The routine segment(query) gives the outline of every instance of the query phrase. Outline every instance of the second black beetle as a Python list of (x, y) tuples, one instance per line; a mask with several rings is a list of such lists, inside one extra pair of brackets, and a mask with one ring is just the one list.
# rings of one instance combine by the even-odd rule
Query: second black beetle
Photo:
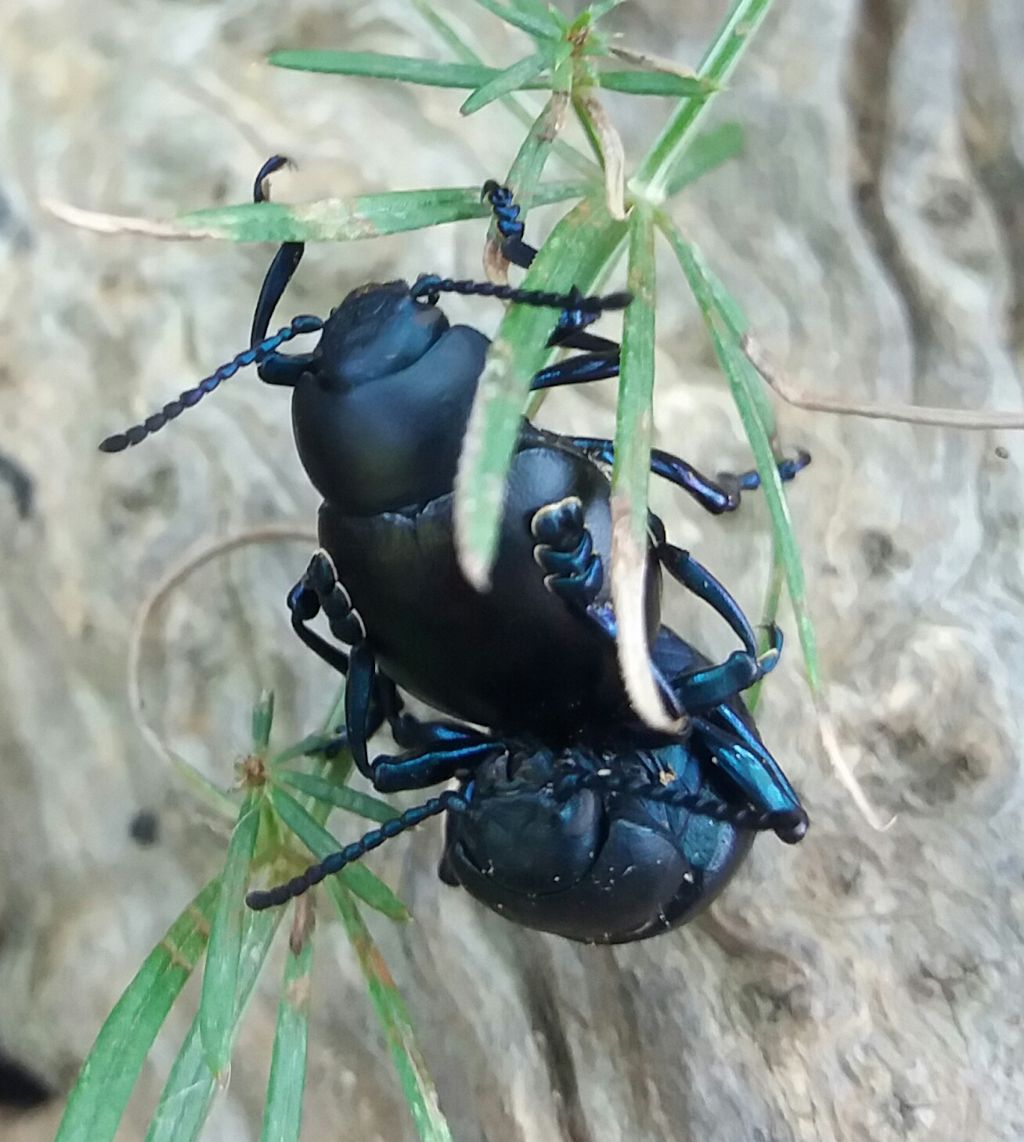
[[(381, 709), (406, 753), (374, 760), (370, 779), (380, 792), (423, 789), (457, 777), (459, 785), (412, 808), (282, 885), (250, 892), (246, 901), (254, 910), (282, 905), (411, 827), (439, 814), (446, 815), (446, 841), (438, 875), (513, 922), (586, 943), (623, 943), (647, 938), (687, 922), (717, 897), (744, 861), (757, 831), (771, 830), (790, 844), (802, 839), (808, 820), (792, 787), (764, 744), (738, 695), (695, 716), (682, 734), (656, 741), (640, 727), (625, 723), (596, 742), (586, 734), (558, 747), (535, 737), (498, 735), (448, 723), (423, 723), (402, 712), (393, 684), (380, 676)], [(705, 656), (666, 628), (661, 628), (653, 649), (654, 660), (670, 685), (709, 664)]]

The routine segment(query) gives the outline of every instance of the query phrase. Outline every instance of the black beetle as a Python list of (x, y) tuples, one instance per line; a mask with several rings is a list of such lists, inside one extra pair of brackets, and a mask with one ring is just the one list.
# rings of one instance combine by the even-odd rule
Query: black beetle
[[(734, 696), (693, 718), (684, 734), (655, 743), (629, 725), (597, 746), (584, 739), (557, 748), (534, 737), (502, 737), (442, 723), (425, 725), (403, 714), (392, 720), (398, 740), (420, 746), (397, 757), (377, 758), (372, 767), (374, 784), (379, 790), (420, 789), (457, 776), (460, 786), (411, 809), (281, 886), (250, 892), (246, 902), (256, 910), (282, 904), (408, 828), (440, 813), (447, 814), (445, 847), (438, 875), (516, 923), (587, 943), (621, 943), (647, 938), (689, 921), (722, 890), (747, 855), (756, 831), (771, 829), (790, 844), (803, 838), (808, 822), (796, 794), (763, 743), (740, 697)], [(663, 626), (651, 654), (670, 684), (710, 665), (707, 658)]]
[[(602, 310), (627, 305), (628, 295), (593, 298), (554, 295), (424, 276), (413, 285), (395, 281), (354, 290), (325, 320), (300, 316), (274, 336), (265, 336), (272, 314), (303, 254), (301, 243), (286, 243), (279, 250), (264, 281), (254, 315), (250, 347), (141, 425), (103, 441), (102, 448), (113, 452), (144, 439), (244, 365), (256, 363), (263, 381), (293, 387), (292, 416), (300, 459), (323, 498), (318, 529), (328, 560), (318, 554), (289, 596), (294, 628), (325, 661), (350, 669), (346, 721), (359, 770), (370, 775), (365, 744), (376, 662), (387, 676), (436, 708), (503, 733), (535, 733), (552, 745), (573, 741), (584, 726), (595, 741), (602, 725), (614, 732), (631, 713), (619, 670), (604, 567), (610, 550), (610, 487), (600, 463), (612, 459), (609, 440), (556, 436), (524, 423), (508, 482), (504, 522), (490, 591), (480, 594), (461, 576), (452, 539), (452, 489), (462, 435), (489, 342), (481, 332), (464, 326), (450, 326), (436, 303), (440, 292), (479, 293), (562, 310), (550, 343), (582, 352), (536, 374), (535, 389), (616, 375), (620, 347), (585, 330)], [(670, 546), (654, 517), (646, 606), (649, 637), (658, 630), (661, 565), (722, 614), (744, 644), (726, 663), (701, 669), (674, 691), (662, 682), (666, 703), (675, 714), (720, 702), (758, 679), (777, 659), (779, 643), (759, 657), (754, 631), (728, 592), (686, 553)], [(757, 487), (757, 473), (711, 481), (676, 456), (656, 451), (651, 469), (680, 485), (713, 513), (735, 509), (741, 489)], [(484, 190), (493, 205), (510, 261), (527, 266), (535, 252), (522, 241), (523, 228), (508, 191), (488, 183)], [(351, 662), (306, 626), (322, 606), (336, 638), (353, 646)], [(319, 329), (322, 337), (311, 352), (289, 356), (278, 350), (292, 336)], [(253, 197), (263, 200), (265, 177), (285, 161), (275, 157), (258, 174)], [(809, 459), (804, 454), (779, 466), (788, 479)], [(533, 574), (535, 560), (548, 572), (543, 579)]]

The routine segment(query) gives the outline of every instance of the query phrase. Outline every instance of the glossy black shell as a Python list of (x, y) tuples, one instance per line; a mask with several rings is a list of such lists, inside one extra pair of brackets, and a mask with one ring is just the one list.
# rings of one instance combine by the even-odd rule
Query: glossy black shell
[[(744, 860), (753, 842), (753, 832), (633, 795), (582, 790), (561, 803), (552, 796), (551, 783), (567, 766), (592, 772), (605, 768), (619, 776), (661, 787), (666, 771), (674, 775), (672, 786), (738, 806), (745, 802), (720, 773), (698, 735), (689, 740), (648, 750), (631, 748), (626, 740), (620, 749), (596, 751), (579, 745), (561, 752), (532, 743), (520, 743), (507, 754), (478, 766), (466, 787), (470, 808), (447, 816), (445, 849), (439, 873), (447, 883), (460, 885), (483, 904), (521, 925), (585, 943), (622, 943), (648, 938), (690, 921), (719, 894)], [(676, 638), (673, 653), (681, 669), (708, 663), (701, 654)], [(740, 699), (731, 704), (749, 726), (754, 725)]]
[[(574, 495), (582, 501), (586, 523), (607, 571), (611, 544), (610, 488), (605, 474), (584, 455), (525, 423), (506, 488), (506, 506), (491, 590), (478, 593), (458, 568), (453, 539), (453, 484), (465, 426), (489, 342), (478, 330), (449, 325), (437, 308), (412, 299), (404, 282), (365, 288), (348, 297), (326, 322), (314, 369), (294, 387), (293, 420), (301, 461), (325, 500), (319, 512), (318, 535), (366, 628), (367, 638), (381, 668), (406, 690), (450, 715), (503, 732), (530, 731), (557, 745), (585, 728), (619, 724), (629, 711), (613, 643), (547, 589), (534, 558), (530, 522), (538, 508)], [(656, 632), (660, 607), (660, 572), (652, 560), (646, 597), (650, 633)]]

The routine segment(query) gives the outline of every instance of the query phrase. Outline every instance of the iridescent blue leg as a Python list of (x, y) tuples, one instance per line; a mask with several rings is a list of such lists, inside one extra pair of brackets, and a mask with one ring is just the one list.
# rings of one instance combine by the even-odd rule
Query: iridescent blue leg
[[(603, 561), (594, 550), (592, 538), (585, 526), (581, 501), (576, 497), (568, 497), (537, 510), (531, 521), (531, 533), (538, 542), (534, 549), (534, 559), (545, 572), (544, 584), (599, 630), (604, 637), (614, 641), (617, 635), (616, 622), (610, 605), (597, 603), (604, 581)], [(669, 715), (677, 719), (682, 713), (675, 692), (652, 661), (651, 669)]]
[[(704, 509), (713, 514), (722, 514), (736, 510), (740, 504), (742, 490), (754, 490), (760, 486), (760, 477), (756, 471), (749, 471), (738, 474), (719, 473), (715, 480), (708, 477), (681, 458), (659, 449), (652, 449), (650, 464), (652, 473), (677, 485), (695, 499)], [(567, 441), (594, 460), (610, 466), (614, 460), (614, 442), (606, 438), (566, 437)], [(795, 457), (780, 461), (777, 468), (782, 481), (792, 480), (811, 460), (810, 454), (800, 449)]]
[(372, 781), (378, 792), (389, 793), (422, 788), (442, 783), (473, 769), (486, 758), (502, 752), (506, 748), (502, 741), (472, 730), (449, 726), (445, 741), (439, 738), (437, 748), (424, 748), (411, 753), (395, 756), (383, 755), (375, 759), (372, 766)]
[[(377, 704), (375, 658), (365, 639), (365, 629), (346, 592), (338, 580), (333, 564), (326, 552), (318, 551), (313, 556), (302, 579), (288, 595), (293, 627), (303, 642), (328, 663), (347, 676), (345, 703), (347, 741), (357, 767), (364, 776), (372, 777), (367, 752), (367, 740), (379, 726), (380, 719), (375, 712)], [(335, 639), (351, 646), (351, 652), (347, 657), (304, 626), (322, 609)]]
[(266, 890), (253, 890), (246, 897), (246, 903), (252, 910), (261, 910), (282, 904), (305, 893), (309, 889), (399, 834), (443, 812), (463, 810), (468, 804), (463, 794), (453, 791), (446, 791), (422, 804), (405, 811), (399, 816), (366, 833), (363, 837), (307, 869), (304, 873), (285, 883)]
[(723, 705), (692, 719), (693, 732), (712, 754), (720, 769), (754, 807), (764, 813), (776, 815), (772, 827), (780, 839), (787, 843), (796, 843), (805, 835), (808, 824), (807, 815), (790, 783), (774, 758), (734, 710)]
[[(584, 332), (585, 327), (595, 321), (597, 315), (570, 305), (560, 316), (547, 344), (552, 347), (558, 346), (585, 351), (588, 356), (571, 359), (541, 371), (535, 377), (532, 388), (537, 389), (608, 378), (618, 375), (620, 348), (618, 343), (606, 338)], [(536, 249), (524, 241), (525, 226), (520, 217), (520, 210), (510, 189), (488, 179), (481, 195), (491, 203), (498, 232), (502, 239), (501, 252), (511, 263), (523, 269), (528, 269), (536, 256)]]
[[(288, 284), (296, 271), (304, 252), (304, 243), (286, 242), (278, 249), (264, 278), (254, 311), (251, 333), (251, 345), (263, 341), (275, 310)], [(258, 376), (267, 383), (292, 386), (311, 361), (310, 354), (290, 356), (286, 354), (275, 354), (266, 359), (257, 369)], [(288, 158), (277, 155), (270, 158), (260, 169), (254, 181), (253, 199), (254, 203), (269, 202), (269, 185), (267, 181), (271, 174), (288, 164)]]
[[(690, 813), (729, 823), (736, 827), (752, 831), (773, 831), (789, 844), (800, 840), (806, 831), (807, 819), (794, 795), (793, 804), (777, 808), (764, 808), (752, 797), (752, 805), (735, 805), (709, 793), (682, 788), (676, 783), (663, 785), (652, 782), (643, 782), (612, 772), (581, 771), (563, 776), (553, 787), (553, 795), (559, 799), (567, 799), (583, 789), (637, 797), (682, 809)], [(798, 813), (804, 830), (795, 836)], [(715, 745), (724, 752), (725, 746)]]
[(729, 625), (744, 644), (744, 650), (733, 653), (725, 663), (684, 673), (671, 679), (671, 686), (682, 706), (690, 713), (719, 705), (748, 688), (775, 666), (782, 648), (782, 634), (776, 627), (771, 627), (772, 645), (764, 654), (759, 654), (756, 636), (746, 617), (730, 594), (714, 576), (688, 553), (662, 540), (654, 545), (654, 554), (673, 577), (694, 594), (710, 605)]
[(599, 555), (594, 552), (592, 539), (585, 526), (581, 500), (575, 496), (539, 508), (531, 519), (531, 533), (537, 543), (534, 549), (535, 560), (545, 572), (545, 585), (575, 608), (584, 611), (596, 602), (604, 582), (603, 564)]

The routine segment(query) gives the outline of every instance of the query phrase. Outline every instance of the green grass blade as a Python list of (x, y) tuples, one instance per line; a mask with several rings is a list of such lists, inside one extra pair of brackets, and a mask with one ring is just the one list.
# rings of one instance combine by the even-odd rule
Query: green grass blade
[[(145, 1142), (192, 1142), (199, 1137), (217, 1087), (217, 1079), (206, 1063), (197, 1017), (193, 1022), (175, 1061), (155, 1111)], [(273, 909), (248, 915), (242, 945), (236, 1002), (235, 1024), (240, 1021), (264, 962), (274, 935), (284, 913), (284, 909)]]
[[(561, 93), (553, 93), (539, 116), (534, 120), (526, 137), (520, 147), (507, 175), (506, 184), (514, 193), (523, 215), (534, 200), (534, 191), (538, 186), (542, 172), (556, 140), (559, 120), (565, 113), (565, 96)], [(492, 220), (492, 231), (497, 228)]]
[(645, 591), (648, 544), (648, 521), (647, 504), (652, 434), (651, 409), (654, 383), (655, 293), (654, 226), (650, 210), (637, 203), (630, 217), (628, 285), (634, 300), (625, 312), (612, 479), (612, 591), (617, 622), (620, 666), (633, 705), (650, 725), (670, 732), (675, 726), (666, 715), (651, 671), (646, 632)]
[[(477, 587), (486, 585), (500, 527), (504, 498), (504, 483), (533, 375), (550, 353), (545, 344), (557, 318), (555, 311), (513, 305), (504, 319), (491, 346), (479, 385), (464, 443), (456, 483), (455, 526), (460, 560), (464, 573)], [(558, 223), (523, 281), (524, 287), (565, 292), (575, 283), (586, 294), (616, 259), (625, 237), (626, 224), (611, 219), (602, 200), (587, 198)]]
[(416, 1041), (410, 1017), (401, 995), (354, 902), (336, 878), (331, 878), (325, 883), (352, 944), (365, 979), (370, 997), (384, 1032), (399, 1078), (400, 1083), (418, 1133), (423, 1142), (452, 1142), (449, 1128), (439, 1105), (436, 1090)]
[(664, 215), (658, 222), (674, 250), (704, 318), (717, 358), (726, 375), (757, 466), (771, 519), (775, 547), (784, 569), (788, 592), (792, 603), (809, 683), (813, 693), (821, 693), (821, 673), (814, 629), (807, 606), (804, 571), (772, 445), (769, 428), (764, 422), (755, 391), (760, 385), (760, 379), (742, 352), (737, 334), (730, 324), (730, 314), (739, 314), (739, 308), (731, 299), (727, 309), (720, 305), (695, 251)]
[[(248, 203), (202, 210), (183, 215), (177, 221), (183, 230), (203, 229), (209, 237), (249, 242), (320, 241), (346, 241), (366, 239), (469, 219), (489, 217), (490, 206), (480, 201), (480, 187), (389, 192), (346, 199), (329, 199), (307, 204)], [(535, 204), (546, 204), (580, 197), (588, 191), (587, 182), (551, 182), (536, 189)]]
[[(438, 12), (431, 0), (414, 0), (415, 7), (447, 46), (464, 62), (483, 66), (483, 60), (446, 18)], [(572, 146), (562, 140), (555, 140), (554, 150), (561, 159), (581, 174), (594, 178), (599, 177), (599, 169)], [(536, 120), (534, 115), (515, 95), (504, 96), (501, 102), (523, 125), (528, 127)]]
[(262, 792), (251, 791), (243, 804), (229, 843), (225, 865), (221, 878), (222, 887), (210, 937), (204, 974), (198, 1020), (206, 1060), (212, 1071), (219, 1076), (228, 1065), (235, 1022), (235, 1005), (245, 910), (244, 893), (259, 826)]
[(716, 89), (716, 85), (706, 78), (698, 76), (689, 77), (665, 72), (636, 70), (632, 71), (599, 71), (596, 75), (597, 84), (604, 89), (627, 94), (672, 97), (707, 96)]
[[(763, 655), (770, 647), (769, 629), (776, 621), (778, 614), (784, 577), (784, 567), (777, 547), (773, 542), (773, 552), (772, 567), (765, 593), (765, 599), (762, 607), (759, 638), (759, 653)], [(745, 692), (744, 700), (751, 714), (755, 714), (764, 681), (764, 676)]]
[(523, 58), (498, 73), (492, 78), (478, 87), (464, 102), (460, 108), (460, 114), (467, 116), (481, 109), (488, 104), (526, 86), (549, 66), (550, 59), (547, 53), (539, 52)]
[[(321, 860), (343, 847), (300, 803), (280, 788), (274, 788), (270, 795), (274, 806), (282, 820), (317, 859)], [(383, 882), (364, 865), (358, 862), (347, 866), (338, 875), (348, 889), (371, 907), (396, 921), (407, 921), (410, 915), (404, 904)]]
[(287, 785), (320, 801), (345, 810), (378, 823), (383, 823), (400, 815), (399, 811), (384, 800), (332, 782), (317, 774), (310, 774), (299, 771), (288, 770), (274, 773), (274, 780)]
[[(635, 191), (652, 202), (663, 199), (676, 167), (692, 139), (694, 129), (709, 105), (714, 92), (685, 99), (672, 115), (643, 159), (632, 181)], [(772, 0), (736, 0), (707, 50), (698, 70), (699, 75), (710, 80), (719, 88), (723, 85), (771, 6)]]
[(300, 1135), (303, 1091), (305, 1087), (313, 943), (312, 914), (307, 902), (300, 901), (294, 913), (295, 919), (289, 945), (279, 1006), (260, 1142), (298, 1142)]
[(742, 154), (745, 144), (743, 128), (737, 122), (727, 122), (696, 137), (675, 166), (667, 186), (667, 193), (670, 198), (686, 186), (702, 177), (718, 166)]
[(500, 73), (500, 69), (466, 63), (446, 62), (367, 52), (353, 52), (329, 50), (296, 51), (276, 51), (269, 56), (270, 65), (281, 68), (326, 74), (335, 74), (392, 80), (430, 86), (467, 89), (479, 88)]
[(160, 1027), (204, 951), (220, 891), (220, 882), (217, 878), (205, 886), (173, 924), (148, 957), (107, 1018), (71, 1092), (55, 1142), (104, 1142), (113, 1138), (146, 1057)]
[(266, 749), (269, 743), (274, 711), (274, 695), (272, 691), (264, 691), (253, 709), (252, 716), (252, 732), (253, 752), (262, 754)]
[(542, 15), (539, 10), (540, 5), (520, 3), (512, 7), (499, 3), (495, 0), (475, 0), (478, 4), (507, 23), (520, 29), (536, 39), (547, 40), (562, 36), (563, 27), (550, 11), (544, 11)]
[(337, 736), (329, 733), (315, 732), (294, 743), (278, 753), (272, 756), (269, 763), (271, 767), (275, 768), (300, 757), (314, 756), (323, 752), (324, 748)]

